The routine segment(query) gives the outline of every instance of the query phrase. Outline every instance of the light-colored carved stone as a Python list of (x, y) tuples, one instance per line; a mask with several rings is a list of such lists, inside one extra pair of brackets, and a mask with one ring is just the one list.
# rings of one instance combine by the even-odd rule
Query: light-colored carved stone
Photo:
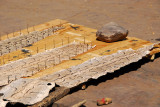
[(37, 79), (25, 79), (21, 78), (23, 79), (18, 79), (18, 80), (13, 82), (0, 90), (0, 93), (2, 93), (5, 95), (1, 97), (7, 101), (14, 102), (20, 102), (27, 105), (31, 105), (36, 103), (42, 100), (46, 97), (48, 96), (49, 92), (55, 85), (55, 83), (53, 82), (49, 82), (48, 84), (48, 82)]
[[(31, 32), (28, 34), (21, 34), (21, 36), (12, 37), (12, 38), (1, 41), (0, 42), (1, 47), (2, 55), (9, 53), (16, 50), (16, 49), (20, 49), (32, 43), (34, 43), (38, 41), (43, 39), (48, 36), (53, 35), (53, 31), (55, 30), (59, 30), (65, 28), (63, 27), (55, 27), (53, 28), (49, 28), (42, 31), (35, 31)], [(15, 46), (13, 45), (16, 44)]]
[[(106, 55), (98, 57), (95, 57), (81, 64), (75, 66), (69, 67), (71, 68), (61, 70), (53, 73), (49, 75), (44, 76), (38, 79), (29, 79), (25, 78), (14, 81), (0, 90), (0, 93), (4, 94), (1, 98), (11, 102), (19, 102), (25, 104), (31, 105), (36, 103), (44, 99), (48, 94), (51, 89), (55, 87), (54, 83), (58, 85), (63, 87), (72, 88), (86, 82), (91, 79), (96, 79), (108, 73), (111, 73), (131, 63), (136, 62), (143, 58), (145, 56), (149, 54), (151, 49), (153, 48), (154, 44), (152, 45), (146, 46), (142, 48), (136, 49), (138, 50), (129, 49), (125, 50), (121, 50), (116, 53), (110, 55)], [(53, 84), (49, 86), (45, 84), (51, 83)]]
[[(45, 52), (39, 53), (30, 57), (23, 59), (22, 59), (0, 66), (0, 74), (1, 72), (0, 79), (0, 86), (9, 84), (10, 82), (15, 80), (15, 78), (17, 79), (21, 77), (26, 77), (31, 76), (36, 73), (43, 69), (49, 68), (50, 67), (54, 65), (52, 64), (58, 64), (65, 60), (69, 60), (68, 53), (69, 51), (70, 53), (70, 57), (76, 56), (75, 55), (75, 53), (73, 51), (76, 49), (74, 48), (75, 46), (82, 50), (80, 50), (77, 52), (80, 54), (85, 52), (82, 51), (83, 46), (82, 48), (83, 45), (86, 46), (87, 44), (81, 44), (77, 42), (74, 42), (67, 45), (49, 50), (48, 50)], [(94, 47), (91, 46), (89, 49)], [(86, 49), (85, 53), (87, 51)], [(59, 57), (60, 55), (60, 59)]]

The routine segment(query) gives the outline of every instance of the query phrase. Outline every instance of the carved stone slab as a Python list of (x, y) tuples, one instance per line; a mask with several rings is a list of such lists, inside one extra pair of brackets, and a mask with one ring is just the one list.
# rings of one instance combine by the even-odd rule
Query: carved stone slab
[(30, 79), (23, 78), (19, 79), (13, 82), (0, 90), (0, 94), (1, 93), (5, 94), (2, 96), (3, 100), (6, 100), (12, 102), (19, 102), (27, 105), (31, 105), (36, 103), (42, 100), (46, 97), (48, 96), (50, 90), (54, 87), (55, 87), (55, 83), (53, 82), (47, 83), (49, 82), (37, 79)]
[[(143, 58), (144, 56), (148, 55), (155, 44), (147, 46), (146, 46), (137, 50), (130, 49), (118, 51), (119, 52), (109, 55), (102, 56), (98, 57), (95, 57), (81, 64), (65, 69), (55, 72), (52, 74), (44, 76), (38, 79), (32, 79), (22, 78), (15, 81), (14, 81), (0, 90), (0, 93), (4, 94), (2, 97), (3, 100), (6, 100), (12, 102), (19, 102), (27, 105), (31, 105), (43, 100), (48, 94), (51, 89), (55, 87), (55, 83), (56, 84), (62, 87), (72, 88), (91, 79), (96, 79), (108, 73), (111, 73), (131, 63), (136, 62)], [(47, 84), (50, 83), (52, 84)]]
[(74, 66), (73, 66), (70, 68), (61, 70), (53, 73), (53, 74), (42, 77), (41, 80), (52, 81), (54, 81), (57, 85), (70, 88), (74, 87), (80, 84), (89, 80), (90, 79), (96, 79), (102, 76), (108, 74), (106, 73), (111, 73), (131, 63), (139, 61), (141, 59), (148, 54), (149, 54), (150, 51), (148, 50), (152, 49), (153, 45), (151, 45), (139, 49), (137, 50), (130, 49), (118, 51), (119, 52), (109, 55), (102, 56), (98, 57), (95, 57), (81, 64)]
[(93, 48), (93, 46), (86, 44), (81, 44), (77, 42), (74, 42), (67, 45), (49, 50), (48, 50), (45, 52), (39, 53), (30, 57), (11, 62), (11, 63), (0, 66), (0, 86), (6, 85), (15, 80), (22, 77), (32, 76), (34, 74), (40, 71), (41, 70), (45, 69), (60, 63), (65, 60), (69, 60), (70, 58), (82, 53), (83, 53), (92, 48)]
[(1, 99), (0, 97), (0, 107), (6, 107), (6, 104), (9, 102), (7, 101), (3, 101), (2, 97)]

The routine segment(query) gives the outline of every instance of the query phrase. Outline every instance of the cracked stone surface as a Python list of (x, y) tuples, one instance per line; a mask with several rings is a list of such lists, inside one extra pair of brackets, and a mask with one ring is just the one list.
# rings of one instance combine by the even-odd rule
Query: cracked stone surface
[(26, 79), (22, 78), (20, 79), (19, 79), (13, 82), (0, 90), (0, 93), (3, 93), (4, 94), (1, 98), (11, 102), (20, 102), (27, 105), (31, 105), (36, 103), (42, 100), (47, 96), (48, 96), (49, 92), (53, 87), (54, 89), (55, 83), (53, 82), (48, 83), (47, 81), (44, 81), (36, 79)]
[(45, 52), (39, 53), (30, 57), (11, 62), (11, 63), (0, 66), (0, 73), (1, 71), (0, 80), (0, 86), (6, 85), (15, 80), (22, 77), (32, 76), (34, 74), (40, 71), (41, 70), (48, 68), (52, 66), (60, 63), (65, 60), (70, 60), (68, 59), (77, 55), (85, 52), (94, 47), (87, 44), (82, 44), (75, 42), (74, 42), (67, 45), (49, 50), (48, 50)]
[[(98, 57), (95, 57), (81, 64), (65, 69), (55, 72), (52, 74), (44, 76), (38, 79), (34, 79), (22, 78), (15, 81), (14, 81), (0, 90), (0, 93), (5, 94), (1, 97), (4, 99), (11, 102), (20, 102), (24, 104), (34, 104), (44, 99), (48, 94), (50, 90), (50, 89), (54, 88), (55, 84), (56, 84), (62, 87), (72, 88), (79, 85), (80, 84), (86, 82), (90, 79), (97, 79), (102, 76), (107, 74), (108, 73), (112, 73), (117, 70), (131, 63), (139, 61), (141, 59), (148, 54), (155, 44), (147, 46), (140, 48), (136, 50), (131, 49), (121, 50), (116, 53), (110, 55), (106, 55)], [(52, 85), (47, 88), (46, 87), (48, 83), (52, 83), (54, 85)]]
[(137, 50), (129, 49), (125, 50), (121, 50), (116, 53), (109, 55), (102, 56), (98, 57), (95, 57), (81, 64), (74, 66), (73, 66), (70, 68), (58, 71), (53, 73), (53, 74), (45, 76), (41, 78), (43, 80), (54, 81), (57, 85), (70, 88), (74, 87), (80, 84), (89, 80), (90, 79), (96, 79), (102, 76), (108, 74), (106, 73), (111, 73), (131, 63), (139, 61), (141, 59), (148, 54), (149, 54), (149, 50), (152, 49), (153, 45), (151, 45), (143, 48), (141, 48)]
[(53, 27), (40, 31), (35, 31), (31, 32), (28, 34), (20, 34), (20, 36), (12, 37), (12, 38), (1, 41), (0, 42), (0, 55), (3, 55), (9, 53), (18, 49), (20, 49), (30, 44), (36, 43), (37, 41), (41, 40), (46, 37), (54, 34), (54, 32), (58, 30), (63, 29), (63, 27), (56, 27), (52, 28)]

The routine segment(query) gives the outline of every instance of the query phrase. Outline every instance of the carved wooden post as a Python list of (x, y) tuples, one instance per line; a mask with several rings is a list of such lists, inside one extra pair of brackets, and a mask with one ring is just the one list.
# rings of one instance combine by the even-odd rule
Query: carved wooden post
[(87, 52), (88, 50), (88, 42), (87, 44)]
[(84, 45), (85, 43), (85, 35), (84, 37)]

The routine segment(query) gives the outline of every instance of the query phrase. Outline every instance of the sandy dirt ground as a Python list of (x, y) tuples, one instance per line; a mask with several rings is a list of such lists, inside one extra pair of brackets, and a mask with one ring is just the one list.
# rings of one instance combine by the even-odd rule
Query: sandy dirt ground
[[(32, 26), (46, 22), (57, 18), (67, 20), (73, 23), (81, 24), (89, 27), (97, 29), (106, 23), (113, 21), (118, 23), (126, 28), (130, 31), (129, 35), (153, 42), (157, 42), (160, 41), (160, 4), (160, 0), (0, 0), (0, 34), (4, 35), (20, 29), (24, 29), (28, 26)], [(86, 90), (74, 90), (74, 92), (60, 100), (59, 103), (68, 104), (74, 100), (83, 99), (87, 100), (85, 106), (90, 107), (95, 107), (97, 99), (105, 97), (109, 97), (113, 99), (113, 103), (106, 106), (111, 107), (149, 107), (160, 107), (160, 70), (159, 66), (160, 62), (160, 55), (157, 55), (157, 57), (152, 63), (147, 60), (142, 60), (137, 63), (134, 63), (117, 71), (113, 74), (107, 75), (97, 80), (88, 82), (89, 86)]]

